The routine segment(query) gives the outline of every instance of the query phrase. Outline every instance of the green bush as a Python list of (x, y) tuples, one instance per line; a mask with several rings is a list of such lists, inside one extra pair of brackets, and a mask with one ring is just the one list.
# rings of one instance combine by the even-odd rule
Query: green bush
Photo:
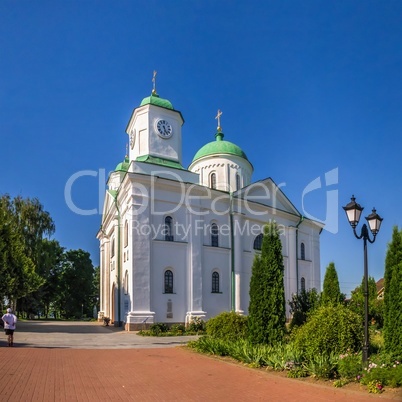
[(362, 354), (357, 352), (353, 353), (347, 353), (339, 355), (338, 366), (338, 373), (342, 378), (347, 379), (355, 379), (362, 374), (363, 367), (362, 366)]
[(347, 351), (354, 352), (361, 350), (363, 335), (363, 328), (360, 316), (340, 304), (335, 306), (323, 306), (314, 311), (303, 326), (296, 329), (292, 335), (292, 340), (295, 347), (305, 356), (328, 355), (334, 353), (339, 355)]
[(378, 383), (392, 387), (398, 387), (402, 386), (402, 365), (400, 361), (396, 360), (386, 363), (380, 363), (381, 359), (377, 356), (373, 356), (368, 365), (367, 370), (365, 370), (361, 380), (361, 384), (362, 383), (369, 386), (371, 382), (372, 383)]
[(175, 335), (181, 335), (185, 334), (186, 330), (185, 326), (182, 324), (173, 324), (170, 329), (170, 332)]
[(150, 326), (149, 331), (151, 336), (158, 336), (162, 333), (168, 332), (168, 326), (164, 323), (155, 323)]
[(219, 339), (227, 341), (235, 341), (239, 339), (245, 339), (247, 336), (247, 317), (239, 315), (234, 312), (223, 312), (215, 317), (208, 320), (206, 326), (206, 330), (207, 334), (213, 338)]
[(206, 329), (206, 323), (201, 318), (197, 317), (193, 317), (191, 321), (188, 325), (187, 328), (187, 332), (192, 333), (204, 333)]

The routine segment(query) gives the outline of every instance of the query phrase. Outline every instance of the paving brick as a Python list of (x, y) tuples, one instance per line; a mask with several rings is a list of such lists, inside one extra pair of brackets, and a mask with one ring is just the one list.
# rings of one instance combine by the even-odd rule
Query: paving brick
[[(268, 372), (248, 368), (244, 366), (198, 354), (182, 348), (90, 350), (81, 349), (2, 347), (0, 351), (0, 376), (1, 401), (17, 402), (26, 401), (170, 401), (349, 401), (363, 402), (379, 400), (379, 396), (342, 389), (338, 389), (284, 378)], [(393, 394), (391, 399), (384, 393), (380, 400), (397, 400), (401, 395)]]

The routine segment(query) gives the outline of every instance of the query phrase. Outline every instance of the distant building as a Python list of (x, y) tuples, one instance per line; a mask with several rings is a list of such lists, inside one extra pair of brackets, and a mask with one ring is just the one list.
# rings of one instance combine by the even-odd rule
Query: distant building
[[(249, 284), (254, 256), (261, 251), (263, 226), (274, 219), (280, 227), (285, 269), (284, 281), (286, 300), (301, 289), (320, 288), (320, 233), (323, 225), (303, 217), (271, 178), (252, 183), (253, 166), (240, 147), (226, 140), (220, 126), (220, 111), (218, 115), (218, 127), (214, 141), (208, 143), (197, 152), (188, 168), (182, 167), (182, 131), (183, 117), (168, 100), (160, 98), (154, 90), (133, 112), (126, 130), (129, 137), (129, 153), (110, 175), (104, 204), (101, 229), (97, 236), (100, 242), (101, 289), (100, 316), (109, 316), (113, 322), (123, 322), (128, 330), (135, 330), (153, 322), (186, 323), (194, 317), (210, 318), (223, 311), (232, 310), (247, 314), (249, 302)], [(299, 162), (295, 160), (295, 170)]]
[(384, 295), (384, 278), (380, 278), (376, 283), (377, 297), (377, 299), (383, 299)]

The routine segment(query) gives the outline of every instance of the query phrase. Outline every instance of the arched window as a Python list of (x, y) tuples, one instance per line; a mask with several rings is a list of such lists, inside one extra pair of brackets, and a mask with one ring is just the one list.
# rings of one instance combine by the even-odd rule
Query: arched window
[(240, 178), (239, 174), (236, 174), (236, 191), (240, 190), (241, 187), (240, 182)]
[(128, 222), (126, 219), (124, 227), (124, 247), (127, 247), (128, 245)]
[(113, 236), (111, 243), (111, 258), (113, 258), (115, 254), (115, 240)]
[(210, 186), (212, 189), (216, 189), (216, 173), (211, 173), (210, 178)]
[(172, 231), (172, 224), (173, 220), (172, 217), (168, 216), (165, 219), (164, 233), (165, 235), (165, 241), (173, 241), (174, 239)]
[(301, 260), (305, 260), (305, 247), (304, 243), (301, 243), (301, 248), (300, 246), (301, 250)]
[(216, 223), (212, 223), (211, 226), (211, 246), (215, 247), (219, 247), (219, 231), (218, 227)]
[(170, 270), (166, 270), (164, 274), (164, 293), (173, 293), (173, 272)]
[(219, 293), (219, 273), (215, 271), (215, 272), (212, 273), (212, 293)]
[(301, 279), (301, 291), (304, 292), (306, 290), (305, 285), (305, 279), (303, 276)]
[(255, 238), (254, 243), (254, 247), (253, 245), (254, 250), (260, 250), (262, 249), (263, 235), (262, 233), (260, 234)]

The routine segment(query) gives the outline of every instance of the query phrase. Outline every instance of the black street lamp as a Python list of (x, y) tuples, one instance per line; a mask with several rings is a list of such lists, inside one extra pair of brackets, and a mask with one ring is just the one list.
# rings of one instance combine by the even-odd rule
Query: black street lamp
[(380, 229), (381, 223), (383, 219), (377, 214), (375, 209), (373, 208), (372, 212), (366, 219), (371, 231), (373, 235), (373, 239), (370, 239), (368, 228), (366, 224), (363, 224), (360, 236), (356, 234), (356, 228), (359, 222), (361, 214), (364, 208), (357, 204), (353, 195), (351, 201), (343, 208), (345, 211), (349, 222), (353, 229), (354, 234), (357, 239), (363, 239), (364, 243), (364, 298), (365, 302), (364, 307), (364, 333), (363, 356), (362, 355), (363, 364), (366, 364), (368, 360), (369, 338), (368, 329), (368, 274), (367, 251), (367, 239), (370, 243), (374, 243), (377, 235)]

